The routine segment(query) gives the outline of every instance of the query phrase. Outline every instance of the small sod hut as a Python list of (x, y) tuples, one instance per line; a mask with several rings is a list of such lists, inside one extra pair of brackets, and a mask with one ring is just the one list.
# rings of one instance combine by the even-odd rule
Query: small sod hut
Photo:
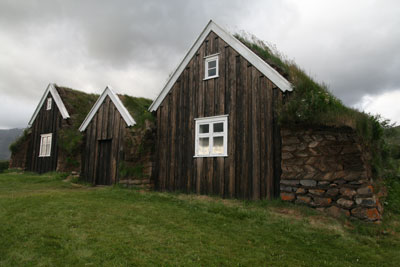
[(10, 164), (10, 168), (18, 168), (41, 173), (52, 171), (79, 171), (80, 165), (80, 150), (81, 136), (78, 131), (78, 127), (95, 101), (96, 97), (95, 95), (88, 94), (51, 83), (47, 87), (36, 108), (23, 135), (14, 143), (10, 147), (12, 153)]
[(191, 192), (249, 199), (258, 199), (280, 197), (284, 200), (308, 205), (338, 215), (352, 216), (370, 221), (381, 220), (382, 207), (375, 193), (372, 179), (377, 169), (371, 162), (379, 162), (381, 128), (377, 119), (344, 106), (341, 102), (328, 91), (325, 85), (316, 82), (302, 71), (295, 63), (284, 58), (276, 51), (254, 37), (250, 39), (239, 35), (234, 36), (210, 20), (149, 109), (157, 115), (157, 132), (154, 177), (156, 189), (161, 190)]
[(249, 199), (273, 198), (279, 195), (279, 185), (281, 154), (281, 141), (277, 107), (282, 104), (283, 94), (293, 89), (289, 81), (236, 38), (212, 21), (210, 21), (152, 104), (149, 110), (157, 113), (157, 125), (156, 164), (154, 173), (156, 189), (160, 190), (192, 192)]
[(96, 185), (109, 185), (117, 183), (128, 185), (141, 185), (146, 186), (151, 184), (150, 177), (152, 166), (152, 157), (154, 125), (154, 120), (152, 114), (146, 110), (152, 101), (144, 98), (137, 98), (124, 95), (117, 95), (109, 85), (97, 100), (80, 127), (79, 130), (84, 133), (84, 137), (82, 157), (81, 176), (83, 180)]

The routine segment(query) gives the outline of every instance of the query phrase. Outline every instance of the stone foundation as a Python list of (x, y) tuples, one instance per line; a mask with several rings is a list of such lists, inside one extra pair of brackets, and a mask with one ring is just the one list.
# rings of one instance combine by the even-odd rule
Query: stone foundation
[(282, 129), (282, 172), (280, 184), (281, 198), (283, 200), (310, 206), (326, 212), (334, 216), (350, 216), (369, 221), (380, 221), (383, 210), (378, 198), (374, 195), (374, 188), (372, 183), (370, 167), (367, 163), (369, 156), (362, 148), (358, 141), (357, 136), (350, 128), (326, 128), (322, 129)]

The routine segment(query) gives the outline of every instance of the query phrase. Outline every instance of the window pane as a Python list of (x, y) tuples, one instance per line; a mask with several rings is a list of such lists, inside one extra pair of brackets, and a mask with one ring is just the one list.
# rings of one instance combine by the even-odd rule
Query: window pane
[(40, 154), (41, 156), (45, 155), (46, 149), (46, 137), (41, 137), (41, 141)]
[(213, 69), (209, 69), (208, 72), (208, 77), (216, 76), (216, 69), (215, 68)]
[(216, 132), (222, 132), (224, 131), (223, 127), (223, 123), (222, 122), (220, 123), (214, 123), (213, 126), (213, 130), (214, 134)]
[(50, 98), (48, 98), (47, 103), (47, 110), (50, 110), (51, 109), (52, 99)]
[(200, 130), (199, 128), (200, 133), (209, 133), (209, 124), (204, 124), (199, 126)]
[(213, 154), (222, 154), (224, 153), (223, 140), (223, 136), (219, 136), (221, 137), (214, 137), (213, 140)]
[(211, 68), (216, 68), (216, 60), (212, 60), (214, 61), (210, 61), (208, 62), (208, 66), (209, 70)]
[(209, 139), (208, 137), (206, 138), (199, 138), (198, 154), (201, 155), (208, 155), (209, 153)]

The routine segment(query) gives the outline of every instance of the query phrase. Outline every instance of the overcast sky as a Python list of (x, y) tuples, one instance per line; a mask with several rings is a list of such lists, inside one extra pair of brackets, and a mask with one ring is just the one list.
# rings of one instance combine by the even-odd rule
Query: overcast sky
[(50, 82), (88, 92), (99, 93), (109, 84), (118, 92), (154, 99), (163, 87), (169, 75), (179, 63), (202, 30), (211, 19), (232, 32), (246, 31), (274, 45), (289, 58), (294, 60), (313, 77), (328, 84), (332, 92), (346, 104), (374, 113), (378, 113), (400, 124), (400, 1), (371, 0), (347, 1), (294, 0), (278, 1), (235, 1), (231, 0), (223, 1), (162, 1), (62, 1), (0, 0), (0, 128), (26, 127), (29, 120), (45, 89)]

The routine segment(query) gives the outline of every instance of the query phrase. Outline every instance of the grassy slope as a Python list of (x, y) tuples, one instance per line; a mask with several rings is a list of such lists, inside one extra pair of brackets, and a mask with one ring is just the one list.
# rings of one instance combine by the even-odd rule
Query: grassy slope
[(392, 266), (400, 261), (400, 235), (399, 216), (393, 214), (383, 225), (376, 225), (339, 221), (322, 216), (314, 210), (279, 202), (246, 202), (205, 197), (159, 193), (146, 193), (114, 187), (94, 188), (74, 185), (52, 175), (42, 175), (7, 173), (0, 175), (0, 266), (40, 265), (91, 265), (95, 266), (156, 265), (187, 265), (306, 266)]

